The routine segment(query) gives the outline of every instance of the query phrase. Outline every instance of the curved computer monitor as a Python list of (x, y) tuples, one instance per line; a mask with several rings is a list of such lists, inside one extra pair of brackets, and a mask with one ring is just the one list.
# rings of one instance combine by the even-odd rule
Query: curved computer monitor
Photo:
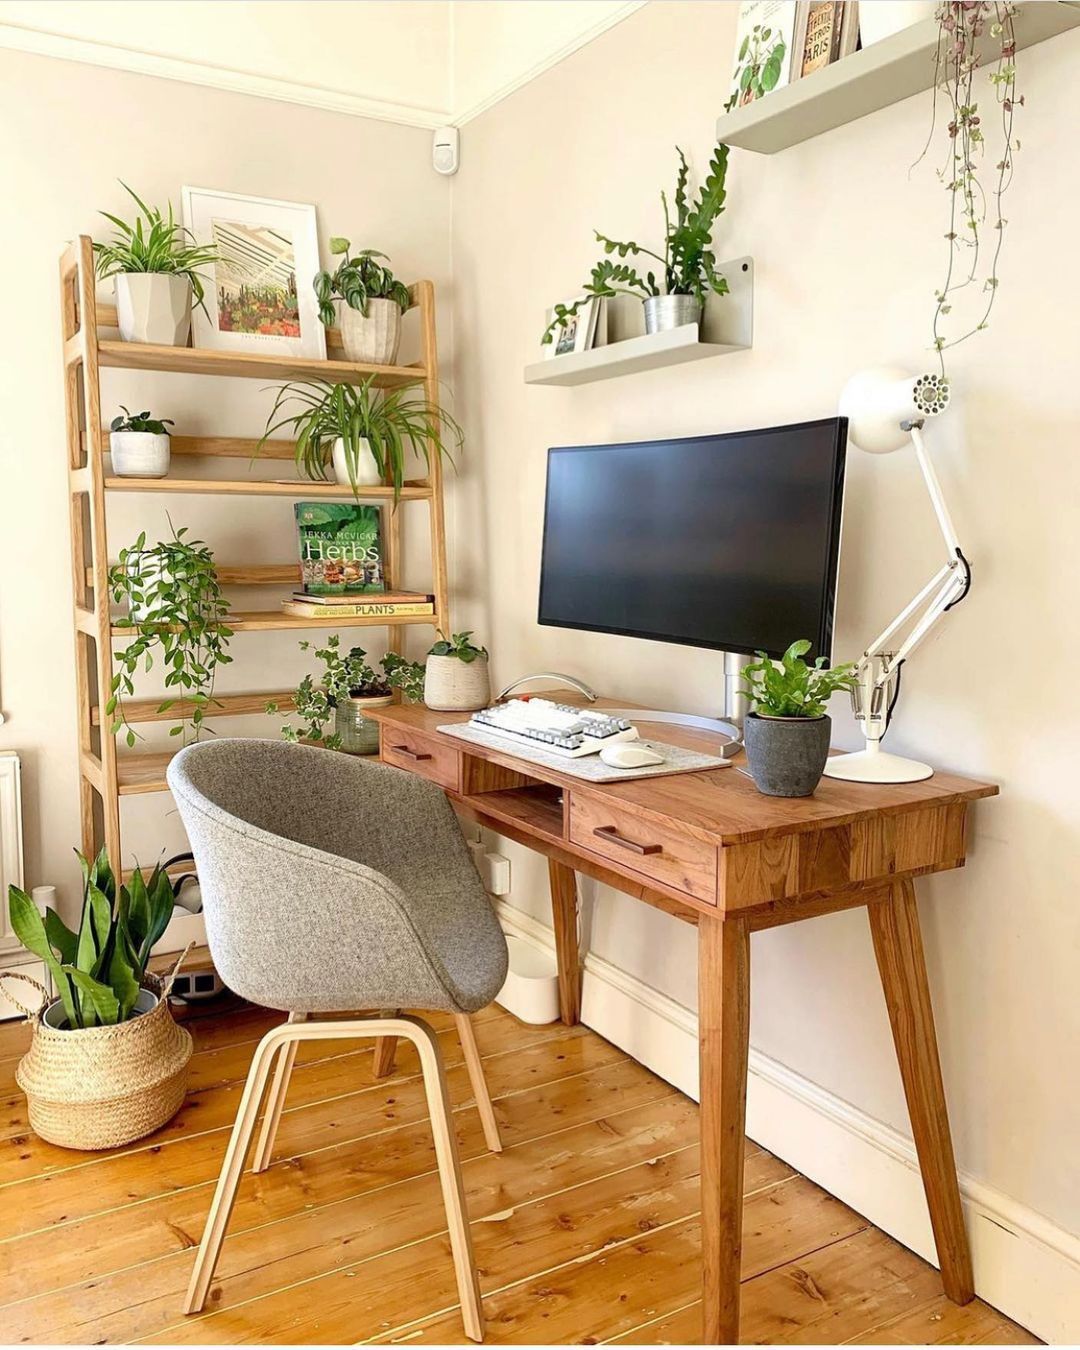
[(835, 418), (743, 432), (601, 446), (555, 447), (549, 450), (539, 609), (540, 624), (616, 634), (746, 654), (761, 651), (778, 658), (793, 640), (809, 638), (815, 655), (830, 657), (839, 548), (847, 429), (846, 419)]

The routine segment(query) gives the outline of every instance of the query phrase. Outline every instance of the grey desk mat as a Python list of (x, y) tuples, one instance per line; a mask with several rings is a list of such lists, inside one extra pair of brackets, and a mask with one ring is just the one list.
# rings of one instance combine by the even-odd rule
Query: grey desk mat
[(471, 743), (502, 752), (555, 771), (587, 781), (599, 783), (626, 781), (632, 779), (701, 771), (725, 767), (729, 762), (719, 757), (649, 739), (643, 742), (665, 757), (665, 763), (630, 769), (612, 768), (595, 755), (572, 758), (527, 744), (517, 737), (506, 737), (471, 722), (443, 725), (436, 730)]

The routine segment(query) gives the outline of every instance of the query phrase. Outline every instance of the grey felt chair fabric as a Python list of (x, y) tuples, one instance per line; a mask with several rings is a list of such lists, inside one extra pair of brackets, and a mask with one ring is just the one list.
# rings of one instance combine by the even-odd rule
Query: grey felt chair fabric
[(171, 762), (166, 776), (187, 831), (200, 878), (210, 950), (221, 977), (233, 991), (258, 1004), (296, 1013), (409, 1008), (471, 1013), (491, 1003), (508, 969), (506, 943), (452, 810), (441, 789), (410, 773), (336, 752), (274, 741), (224, 739), (187, 746)]

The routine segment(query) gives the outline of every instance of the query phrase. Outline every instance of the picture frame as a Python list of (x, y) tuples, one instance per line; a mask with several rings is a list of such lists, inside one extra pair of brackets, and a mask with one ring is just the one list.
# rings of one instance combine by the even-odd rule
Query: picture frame
[[(568, 307), (584, 300), (574, 317), (564, 327), (556, 328), (551, 343), (545, 345), (546, 357), (551, 358), (589, 350), (596, 341), (598, 321), (602, 300), (597, 297), (586, 297), (580, 295), (558, 302)], [(549, 323), (554, 317), (555, 307), (548, 312)]]
[(798, 0), (741, 0), (737, 22), (729, 96), (724, 105), (725, 112), (743, 107), (786, 85), (791, 77), (799, 5)]
[(312, 284), (320, 266), (315, 205), (262, 198), (207, 188), (184, 186), (182, 192), (183, 223), (199, 243), (211, 245), (224, 257), (206, 278), (206, 310), (196, 306), (192, 314), (194, 346), (217, 350), (284, 355), (326, 360), (326, 338)]

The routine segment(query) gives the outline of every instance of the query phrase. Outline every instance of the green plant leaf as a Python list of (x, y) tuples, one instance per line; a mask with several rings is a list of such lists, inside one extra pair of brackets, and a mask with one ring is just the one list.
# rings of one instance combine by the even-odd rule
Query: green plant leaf
[[(120, 1004), (116, 995), (110, 987), (102, 983), (74, 965), (66, 965), (61, 968), (74, 982), (79, 992), (85, 1025), (90, 1026), (99, 1021), (103, 1025), (114, 1025), (118, 1022)], [(87, 1016), (88, 1009), (95, 1022)]]
[(76, 934), (65, 924), (51, 907), (47, 907), (44, 919), (44, 927), (48, 942), (62, 962), (73, 963), (76, 957), (78, 939)]
[(63, 973), (63, 967), (54, 955), (46, 933), (45, 923), (31, 897), (15, 885), (9, 885), (9, 918), (12, 931), (24, 948), (44, 961), (49, 970), (71, 1026), (81, 1026), (77, 1004), (67, 977)]

